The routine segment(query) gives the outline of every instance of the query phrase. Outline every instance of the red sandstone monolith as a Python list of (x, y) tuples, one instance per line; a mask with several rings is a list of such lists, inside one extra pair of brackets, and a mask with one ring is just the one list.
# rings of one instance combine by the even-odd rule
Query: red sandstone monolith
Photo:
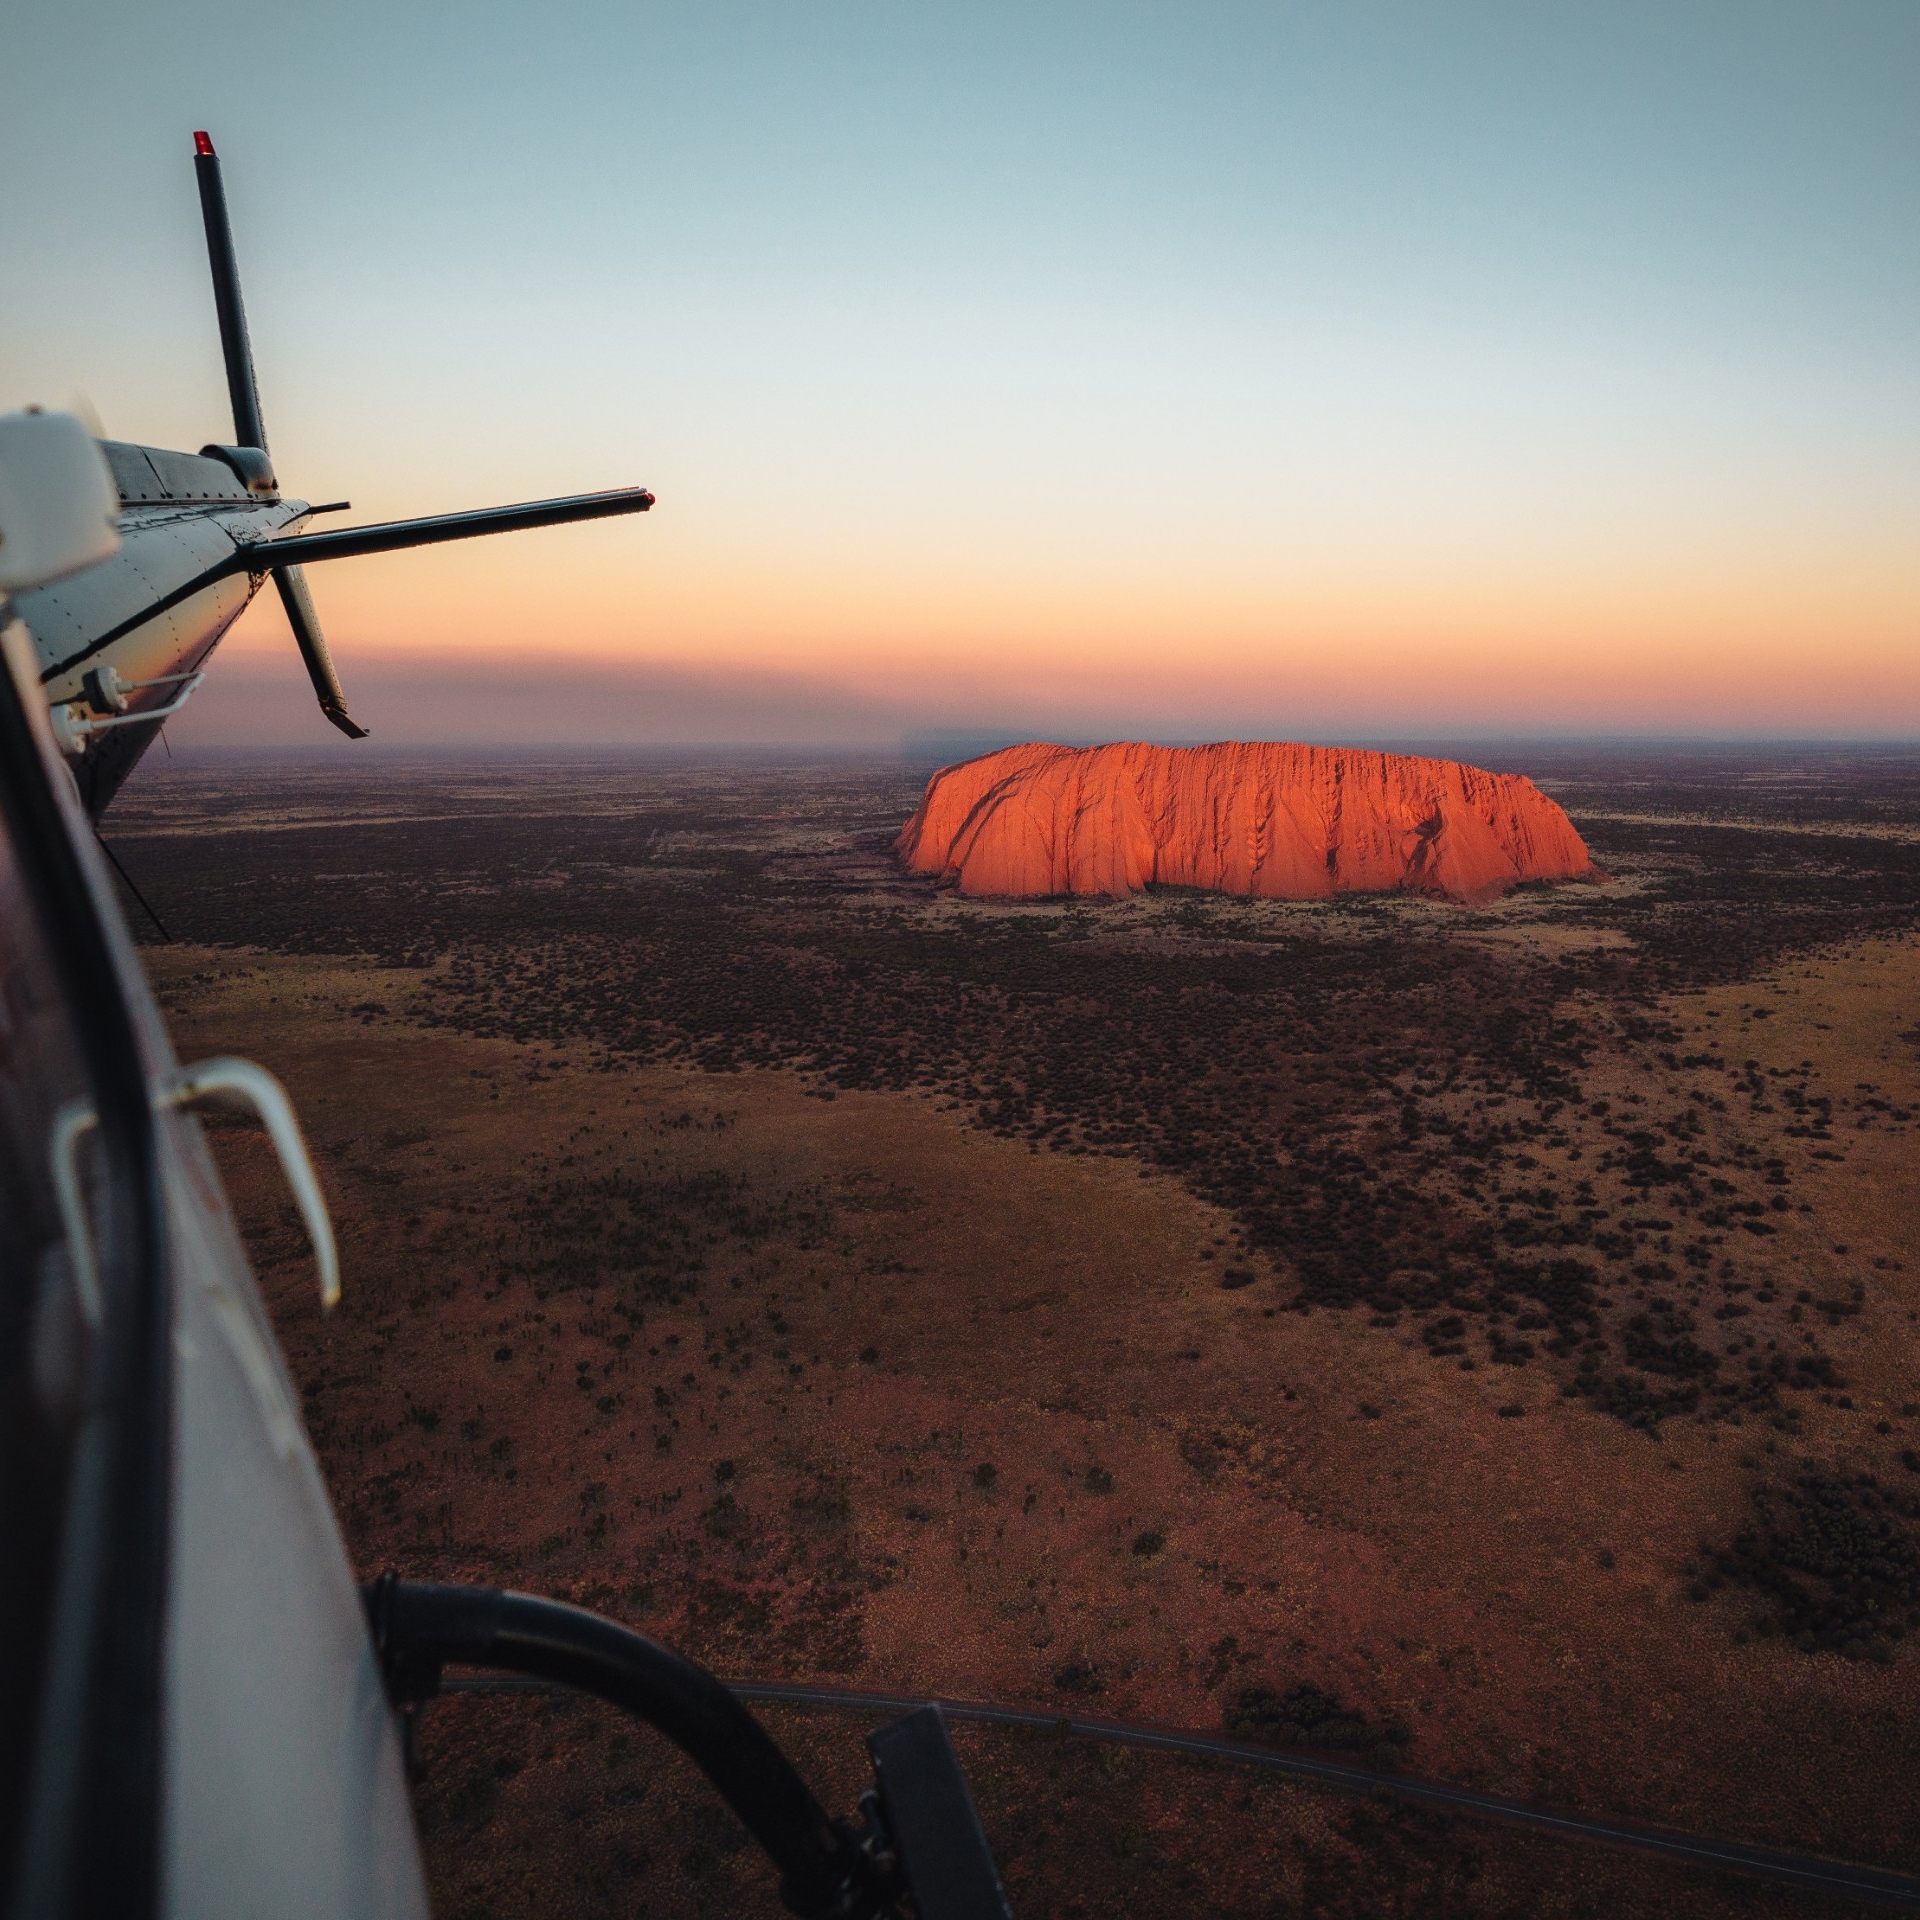
[(1195, 887), (1255, 897), (1309, 899), (1345, 892), (1398, 890), (1470, 903), (1486, 901), (1527, 880), (1598, 878), (1587, 848), (1561, 808), (1525, 778), (1438, 759), (1294, 744), (1235, 742), (1176, 750), (1133, 742), (1079, 749), (1036, 743), (1010, 748), (937, 772), (895, 844), (910, 869), (939, 876), (973, 896), (1131, 895), (1153, 884)]

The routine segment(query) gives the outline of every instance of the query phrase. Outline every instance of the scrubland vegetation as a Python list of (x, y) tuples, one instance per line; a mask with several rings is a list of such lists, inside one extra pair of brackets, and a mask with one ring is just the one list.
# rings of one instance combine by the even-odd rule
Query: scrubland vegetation
[[(1914, 922), (1920, 918), (1920, 774), (1902, 762), (1541, 764), (1613, 879), (1468, 911), (1385, 898), (1303, 906), (1165, 893), (1130, 905), (961, 903), (897, 874), (886, 846), (915, 789), (890, 769), (367, 773), (288, 814), (284, 781), (197, 775), (126, 797), (118, 846), (191, 951), (155, 955), (182, 1035), (263, 1056), (294, 1084), (336, 1193), (349, 1252), (349, 1306), (328, 1330), (303, 1317), (298, 1230), (241, 1135), (222, 1133), (322, 1456), (362, 1563), (569, 1592), (742, 1674), (929, 1686), (1219, 1726), (1608, 1811), (1889, 1858), (1920, 1652), (1920, 1383), (1916, 1383)], [(1553, 1849), (1187, 1768), (979, 1735), (984, 1801), (1023, 1911), (1726, 1911), (1727, 1890), (1648, 1870), (1560, 1864)], [(730, 1907), (754, 1881), (729, 1829), (586, 1709), (449, 1704), (425, 1804), (444, 1890), (470, 1912), (549, 1911)], [(576, 1834), (580, 1865), (559, 1908), (524, 1848), (545, 1828)], [(854, 1728), (793, 1721), (822, 1768)]]

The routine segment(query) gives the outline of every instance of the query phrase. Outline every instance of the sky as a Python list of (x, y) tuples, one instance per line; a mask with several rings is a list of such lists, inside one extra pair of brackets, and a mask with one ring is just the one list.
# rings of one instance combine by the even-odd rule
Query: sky
[[(374, 520), (639, 482), (659, 495), (649, 516), (315, 567), (309, 576), (352, 706), (382, 740), (885, 743), (921, 729), (982, 729), (1080, 739), (1543, 734), (1920, 737), (1920, 9), (1909, 0), (1097, 5), (365, 4), (240, 13), (199, 0), (31, 0), (9, 25), (0, 207), (0, 405), (87, 403), (112, 436), (190, 448), (231, 435), (191, 166), (192, 129), (211, 129), (224, 160), (272, 452), (288, 490)], [(274, 597), (262, 597), (173, 731), (181, 742), (325, 741)]]

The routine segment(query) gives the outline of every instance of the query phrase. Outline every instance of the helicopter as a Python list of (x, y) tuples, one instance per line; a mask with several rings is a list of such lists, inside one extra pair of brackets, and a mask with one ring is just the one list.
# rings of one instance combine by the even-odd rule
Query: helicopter
[(297, 531), (320, 509), (281, 496), (266, 452), (216, 159), (205, 134), (195, 137), (237, 440), (193, 455), (98, 440), (74, 414), (33, 409), (0, 415), (0, 1635), (0, 1914), (34, 1920), (250, 1914), (408, 1920), (429, 1910), (409, 1791), (413, 1726), (450, 1666), (510, 1673), (606, 1700), (652, 1726), (698, 1767), (770, 1860), (789, 1911), (823, 1920), (1003, 1920), (1008, 1903), (938, 1705), (917, 1706), (867, 1736), (874, 1783), (850, 1815), (831, 1815), (736, 1690), (685, 1656), (598, 1614), (533, 1594), (354, 1574), (287, 1369), (196, 1114), (220, 1106), (258, 1119), (276, 1151), (316, 1261), (323, 1311), (342, 1297), (336, 1243), (294, 1106), (275, 1077), (249, 1060), (177, 1061), (118, 905), (94, 821), (157, 731), (193, 691), (218, 640), (270, 574), (286, 605), (324, 713), (355, 738), (300, 569), (305, 561), (647, 509), (642, 488), (317, 535)]
[(269, 452), (220, 161), (209, 133), (196, 130), (194, 160), (233, 425), (233, 442), (205, 444), (195, 454), (103, 439), (98, 444), (115, 491), (120, 542), (117, 554), (59, 583), (16, 592), (14, 610), (32, 635), (56, 741), (70, 761), (88, 814), (97, 820), (164, 725), (194, 695), (218, 642), (270, 578), (276, 589), (323, 715), (349, 739), (368, 735), (351, 717), (303, 570), (309, 564), (479, 536), (648, 511), (655, 495), (639, 486), (384, 523), (312, 530), (313, 520), (351, 508), (348, 501), (309, 503), (284, 492)]

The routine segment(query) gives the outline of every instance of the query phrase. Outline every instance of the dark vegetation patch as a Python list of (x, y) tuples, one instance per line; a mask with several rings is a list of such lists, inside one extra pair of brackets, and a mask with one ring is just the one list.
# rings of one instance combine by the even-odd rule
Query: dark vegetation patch
[(729, 1243), (749, 1253), (777, 1234), (804, 1248), (819, 1244), (831, 1227), (832, 1211), (820, 1194), (790, 1192), (765, 1198), (753, 1192), (745, 1177), (711, 1172), (655, 1177), (624, 1174), (555, 1177), (528, 1187), (507, 1215), (517, 1233), (501, 1237), (493, 1255), (497, 1275), (530, 1282), (540, 1294), (613, 1284), (631, 1305), (674, 1303), (699, 1291), (711, 1248)]
[(1704, 1546), (1699, 1560), (1689, 1564), (1691, 1598), (1703, 1600), (1726, 1584), (1751, 1592), (1758, 1604), (1744, 1632), (1784, 1636), (1802, 1652), (1835, 1652), (1851, 1659), (1892, 1660), (1895, 1644), (1920, 1626), (1920, 1545), (1911, 1524), (1920, 1518), (1920, 1497), (1883, 1486), (1873, 1474), (1841, 1475), (1807, 1472), (1791, 1483), (1755, 1489), (1755, 1523), (1723, 1547)]
[(1268, 1744), (1356, 1754), (1375, 1766), (1391, 1767), (1413, 1736), (1405, 1722), (1391, 1715), (1376, 1720), (1309, 1682), (1298, 1682), (1282, 1693), (1264, 1685), (1242, 1688), (1223, 1713), (1223, 1726), (1231, 1735)]

